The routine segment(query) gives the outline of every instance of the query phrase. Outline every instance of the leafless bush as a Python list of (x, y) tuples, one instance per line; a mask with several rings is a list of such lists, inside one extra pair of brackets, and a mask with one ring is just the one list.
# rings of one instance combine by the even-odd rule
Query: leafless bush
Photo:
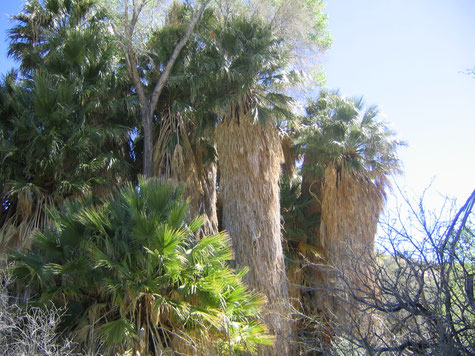
[(57, 331), (62, 314), (62, 310), (58, 309), (52, 305), (47, 308), (43, 309), (35, 307), (30, 307), (23, 309), (18, 306), (8, 292), (8, 287), (11, 283), (11, 278), (6, 268), (1, 268), (0, 273), (0, 354), (7, 355), (37, 355), (46, 356), (73, 355), (73, 343), (66, 339), (59, 338)]
[(335, 318), (334, 333), (341, 342), (335, 344), (333, 349), (337, 353), (344, 347), (354, 353), (358, 350), (371, 355), (387, 354), (404, 355), (414, 354), (429, 355), (475, 355), (475, 308), (473, 286), (473, 277), (475, 270), (475, 238), (470, 219), (475, 199), (475, 190), (462, 208), (448, 219), (444, 219), (444, 214), (451, 210), (448, 203), (437, 213), (427, 211), (422, 198), (416, 206), (406, 199), (410, 220), (409, 224), (405, 223), (401, 213), (383, 222), (384, 235), (377, 254), (364, 254), (350, 260), (352, 265), (339, 269), (336, 276), (340, 285), (332, 292), (348, 307), (342, 308), (345, 313)]
[(325, 317), (306, 316), (308, 323), (313, 323), (315, 332), (304, 339), (312, 353), (343, 355), (475, 355), (475, 303), (473, 282), (475, 273), (475, 233), (471, 219), (475, 196), (475, 190), (461, 209), (457, 211), (450, 208), (449, 200), (438, 213), (425, 209), (423, 197), (415, 205), (405, 198), (409, 216), (400, 211), (382, 222), (384, 233), (376, 253), (362, 250), (360, 246), (342, 251), (341, 265), (325, 268), (332, 276), (331, 282), (324, 286), (311, 286), (325, 291), (319, 290)]

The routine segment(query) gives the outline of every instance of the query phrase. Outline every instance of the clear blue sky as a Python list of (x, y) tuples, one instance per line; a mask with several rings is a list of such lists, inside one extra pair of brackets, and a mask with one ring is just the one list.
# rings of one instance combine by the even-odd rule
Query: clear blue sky
[(383, 110), (386, 120), (390, 122), (401, 138), (408, 142), (409, 146), (399, 151), (405, 167), (405, 175), (396, 179), (400, 185), (407, 185), (409, 190), (420, 191), (435, 177), (433, 188), (447, 195), (465, 200), (475, 187), (475, 78), (460, 72), (475, 66), (475, 0), (328, 0), (326, 8), (329, 15), (329, 27), (334, 39), (333, 45), (322, 60), (327, 76), (327, 87), (334, 89), (339, 88), (345, 95), (363, 95), (367, 104), (376, 104)]
[(9, 15), (15, 14), (19, 12), (23, 3), (23, 0), (0, 0), (0, 73), (3, 75), (14, 66), (14, 62), (11, 60), (6, 58), (7, 54), (8, 43), (6, 39), (7, 37), (6, 31), (10, 28), (11, 23), (9, 19)]
[[(411, 190), (420, 191), (435, 177), (434, 188), (444, 194), (462, 199), (466, 198), (475, 187), (475, 78), (462, 73), (465, 69), (475, 66), (475, 0), (328, 0), (326, 9), (329, 15), (329, 27), (334, 39), (333, 47), (321, 59), (327, 74), (327, 88), (339, 89), (346, 95), (363, 95), (368, 104), (376, 104), (383, 110), (386, 120), (391, 123), (401, 138), (408, 142), (409, 147), (400, 150), (400, 155), (405, 167), (405, 175), (398, 178), (399, 184), (406, 185)], [(0, 0), (0, 34), (4, 39), (10, 25), (7, 14), (16, 14), (20, 9), (22, 0)], [(3, 39), (0, 45), (0, 73), (4, 74), (14, 63), (6, 59), (7, 43)]]

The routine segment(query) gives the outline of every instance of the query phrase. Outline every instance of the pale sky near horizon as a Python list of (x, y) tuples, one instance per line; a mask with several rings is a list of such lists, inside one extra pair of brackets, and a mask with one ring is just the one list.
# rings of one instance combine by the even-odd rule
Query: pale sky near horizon
[[(326, 10), (329, 15), (329, 29), (334, 39), (332, 47), (321, 59), (327, 78), (328, 89), (339, 89), (343, 94), (351, 96), (364, 96), (367, 105), (377, 104), (382, 110), (385, 119), (409, 146), (400, 150), (400, 156), (404, 166), (405, 175), (396, 178), (399, 185), (411, 191), (420, 192), (434, 177), (433, 189), (445, 195), (455, 197), (461, 202), (465, 200), (475, 187), (475, 78), (462, 72), (467, 69), (475, 66), (475, 0), (326, 0)], [(4, 74), (15, 64), (6, 58), (7, 45), (5, 32), (11, 25), (7, 16), (17, 13), (20, 9), (23, 0), (0, 0), (0, 74)]]

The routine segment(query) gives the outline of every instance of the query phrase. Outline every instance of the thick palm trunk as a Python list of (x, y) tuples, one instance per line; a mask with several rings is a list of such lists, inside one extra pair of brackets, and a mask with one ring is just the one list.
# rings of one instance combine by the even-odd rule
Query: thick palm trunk
[(280, 213), (279, 184), (281, 165), (283, 158), (280, 142), (272, 124), (254, 125), (246, 119), (240, 120), (234, 118), (220, 123), (216, 130), (216, 138), (219, 160), (220, 183), (219, 182), (223, 213), (223, 227), (231, 236), (237, 266), (250, 268), (244, 280), (252, 287), (267, 297), (267, 303), (264, 309), (264, 319), (271, 333), (276, 336), (276, 341), (273, 349), (269, 348), (260, 350), (260, 354), (279, 355), (289, 355), (290, 324), (286, 314), (288, 303), (288, 293), (282, 247)]
[(325, 170), (325, 182), (323, 188), (321, 238), (326, 248), (329, 261), (342, 259), (342, 248), (352, 248), (361, 252), (372, 253), (374, 249), (374, 239), (380, 214), (384, 205), (384, 191), (369, 179), (359, 175), (345, 172), (345, 167), (338, 167), (331, 165)]
[[(368, 267), (374, 259), (374, 241), (379, 217), (384, 205), (384, 186), (379, 186), (367, 177), (352, 173), (346, 173), (344, 167), (331, 164), (325, 171), (323, 190), (322, 209), (322, 221), (320, 229), (320, 238), (322, 239), (329, 269), (321, 268), (319, 276), (327, 292), (316, 299), (324, 310), (324, 314), (328, 319), (336, 322), (343, 327), (347, 327), (355, 320), (359, 319), (359, 326), (366, 325), (364, 329), (370, 330), (369, 326), (376, 327), (377, 323), (371, 317), (360, 314), (357, 309), (339, 301), (339, 299), (332, 296), (331, 290), (349, 285), (356, 294), (374, 291)], [(340, 285), (339, 279), (335, 278), (334, 270), (344, 274), (345, 285)]]

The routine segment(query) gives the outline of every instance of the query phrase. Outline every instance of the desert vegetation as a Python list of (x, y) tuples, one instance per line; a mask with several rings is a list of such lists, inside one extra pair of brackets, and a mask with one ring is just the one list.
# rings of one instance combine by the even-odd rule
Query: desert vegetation
[[(322, 0), (257, 1), (59, 0), (29, 0), (13, 19), (9, 34), (9, 55), (17, 60), (18, 68), (5, 74), (0, 84), (0, 185), (2, 204), (0, 212), (0, 243), (5, 276), (1, 286), (0, 341), (5, 354), (170, 355), (215, 355), (426, 354), (467, 355), (474, 352), (473, 231), (473, 194), (458, 213), (430, 221), (431, 212), (410, 204), (411, 226), (422, 227), (416, 234), (401, 222), (381, 220), (385, 239), (377, 243), (375, 237), (389, 187), (390, 176), (402, 170), (396, 149), (404, 144), (380, 117), (378, 107), (321, 87), (314, 60), (331, 45)], [(305, 89), (315, 94), (304, 103), (299, 93)]]

